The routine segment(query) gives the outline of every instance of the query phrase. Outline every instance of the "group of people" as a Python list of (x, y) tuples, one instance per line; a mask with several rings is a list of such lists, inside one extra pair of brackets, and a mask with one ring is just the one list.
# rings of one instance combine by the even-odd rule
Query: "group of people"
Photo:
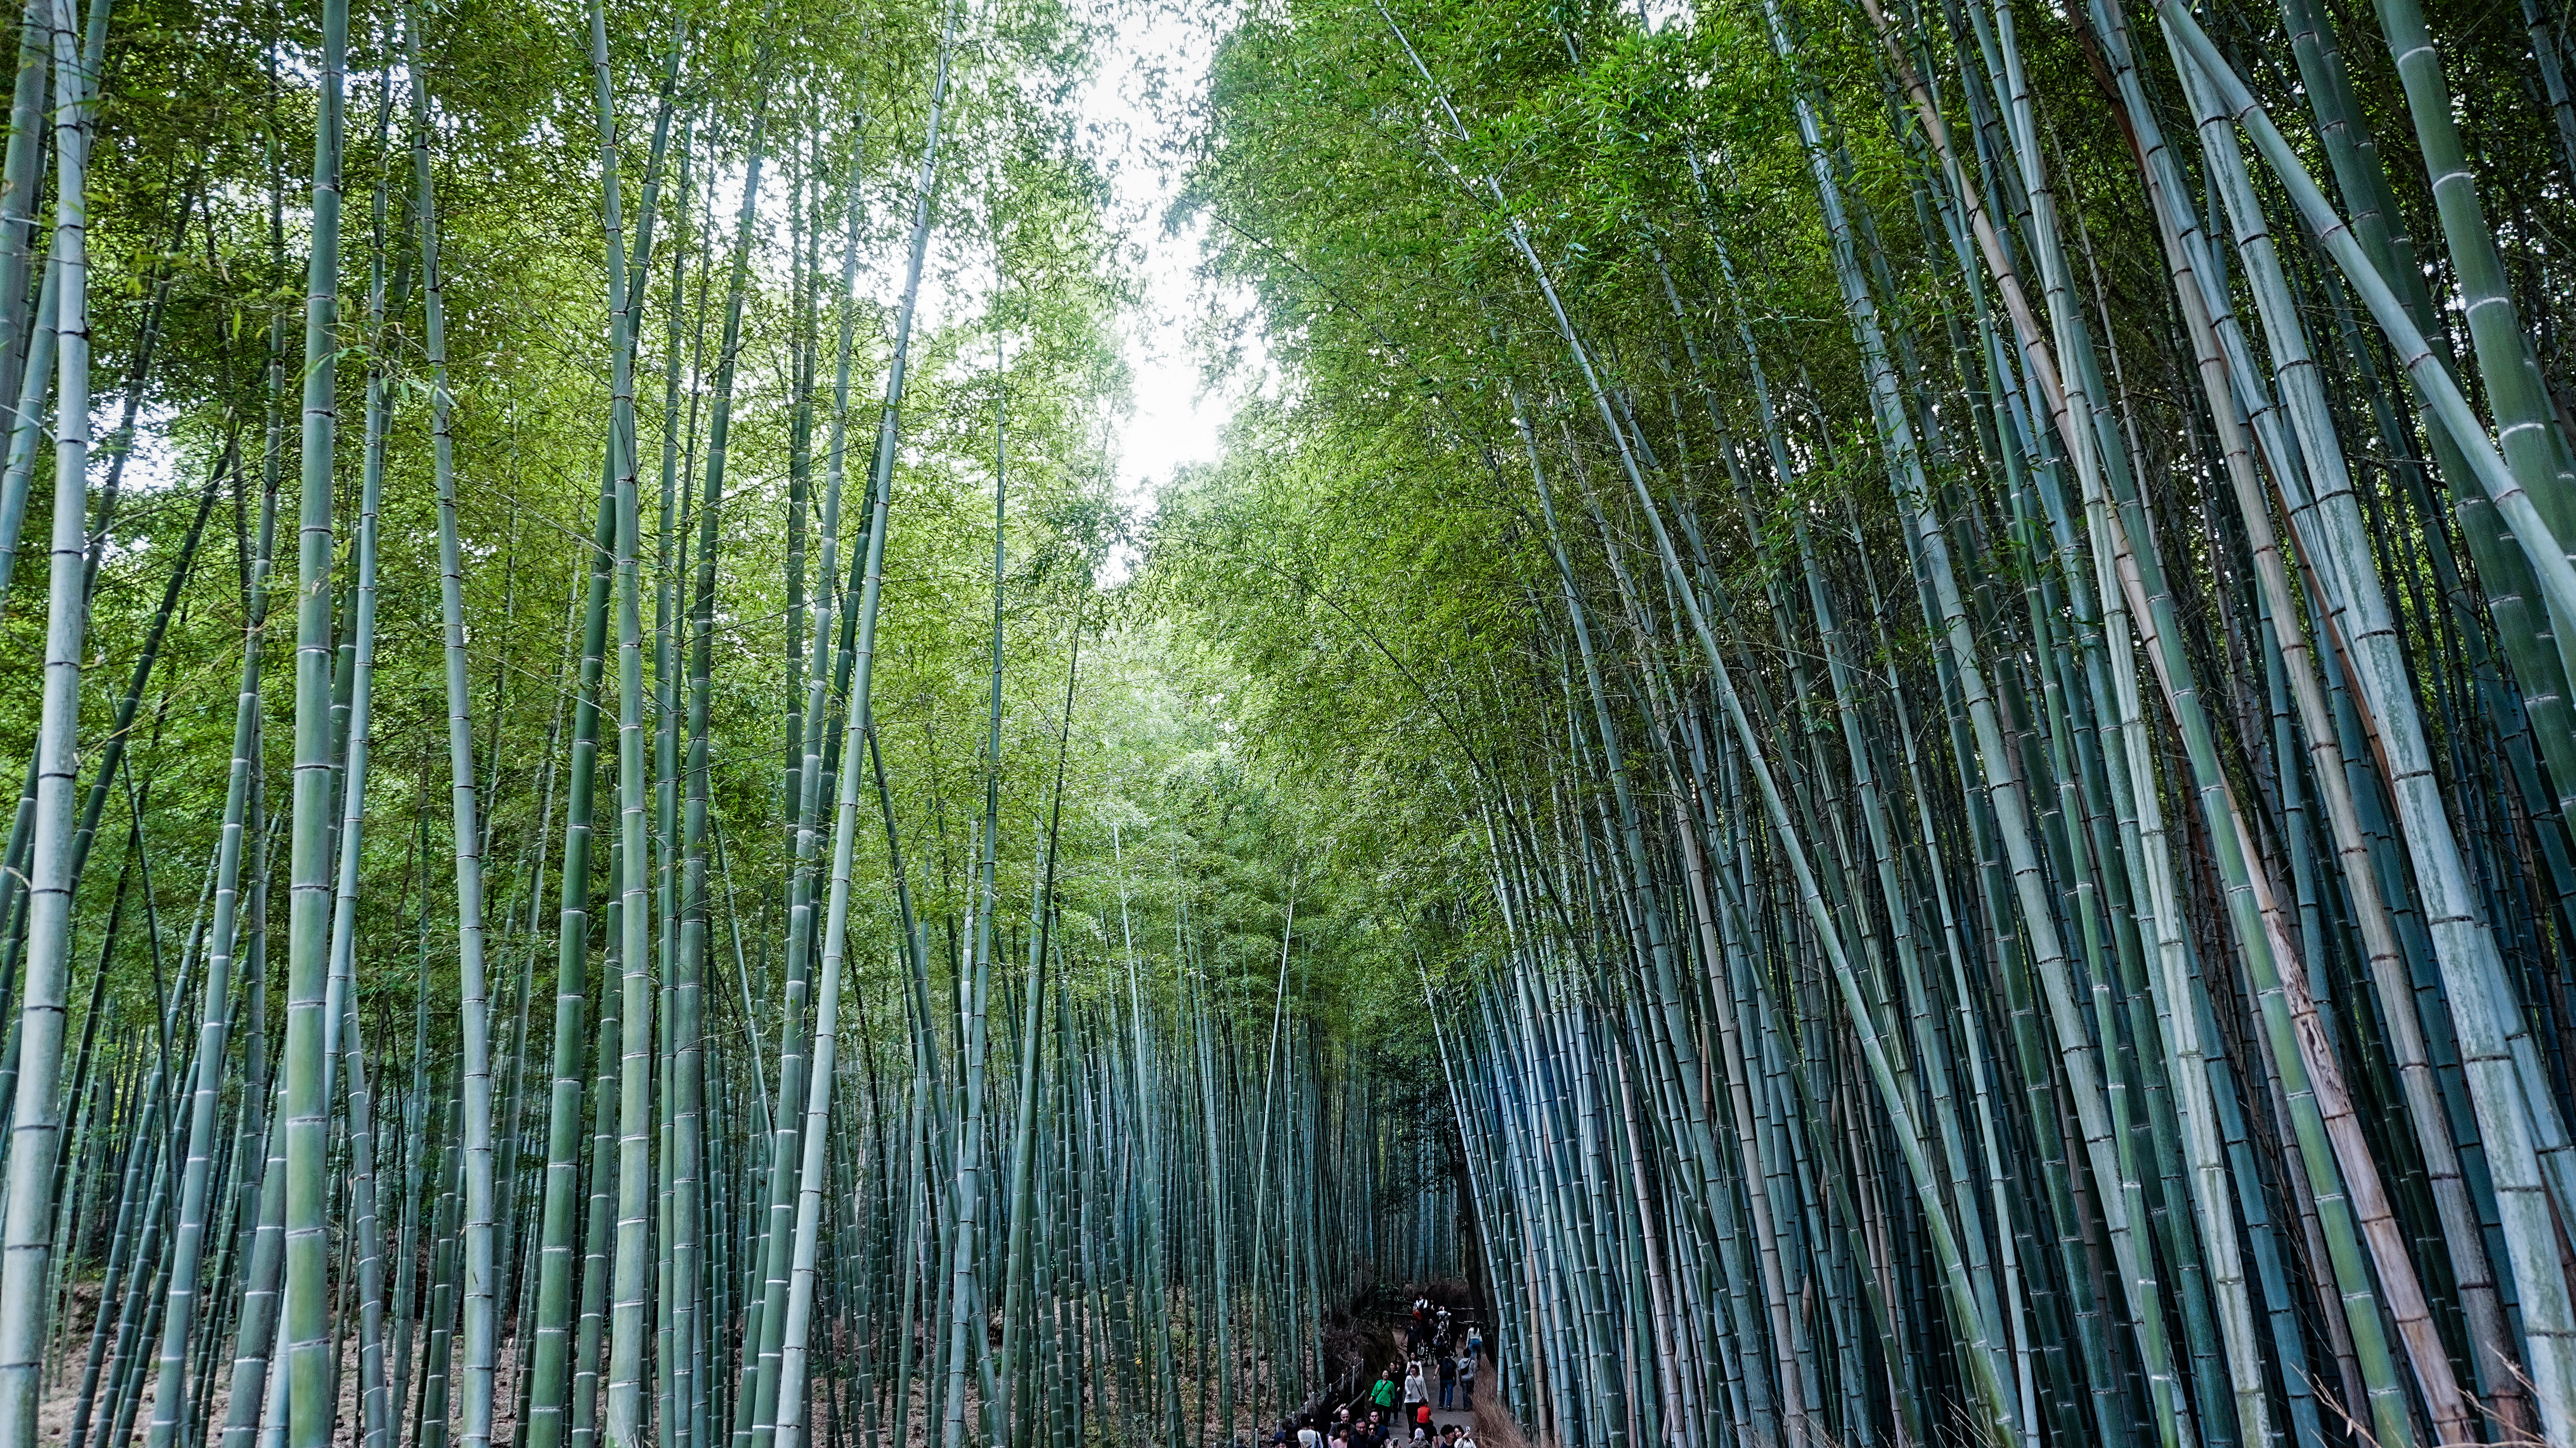
[(1385, 1448), (1392, 1444), (1405, 1444), (1417, 1448), (1476, 1448), (1471, 1429), (1456, 1424), (1435, 1428), (1431, 1425), (1428, 1406), (1423, 1406), (1409, 1428), (1397, 1424), (1389, 1410), (1373, 1408), (1363, 1417), (1355, 1417), (1350, 1406), (1339, 1409), (1329, 1426), (1320, 1426), (1312, 1419), (1300, 1425), (1296, 1435), (1297, 1448)]
[[(1354, 1416), (1356, 1404), (1339, 1409), (1329, 1424), (1313, 1417), (1293, 1425), (1296, 1448), (1475, 1448), (1472, 1429), (1464, 1425), (1435, 1426), (1433, 1388), (1437, 1386), (1437, 1412), (1470, 1411), (1483, 1341), (1481, 1326), (1471, 1322), (1460, 1325), (1448, 1307), (1417, 1295), (1407, 1324), (1406, 1356), (1389, 1361), (1365, 1396), (1365, 1416)], [(1286, 1432), (1271, 1441), (1284, 1446)]]
[[(1445, 1351), (1432, 1360), (1433, 1366), (1426, 1371), (1424, 1359), (1399, 1360), (1383, 1369), (1368, 1396), (1375, 1412), (1384, 1415), (1399, 1428), (1414, 1427), (1416, 1442), (1427, 1437), (1434, 1409), (1430, 1390), (1435, 1378), (1439, 1389), (1438, 1411), (1471, 1410), (1476, 1363), (1472, 1355), (1451, 1356)], [(1402, 1400), (1400, 1416), (1396, 1399), (1400, 1383)]]
[[(1449, 1307), (1420, 1294), (1413, 1301), (1408, 1328), (1407, 1349), (1414, 1359), (1403, 1366), (1408, 1402), (1417, 1397), (1428, 1403), (1427, 1391), (1416, 1395), (1416, 1387), (1427, 1388), (1431, 1376), (1436, 1376), (1440, 1391), (1439, 1410), (1472, 1409), (1473, 1387), (1483, 1343), (1481, 1326), (1470, 1321), (1463, 1326), (1463, 1337)], [(1434, 1366), (1431, 1375), (1424, 1374), (1422, 1355), (1426, 1350)]]
[[(1418, 1294), (1412, 1302), (1407, 1330), (1407, 1351), (1418, 1355), (1428, 1347), (1435, 1352), (1447, 1351), (1452, 1343), (1453, 1318), (1450, 1308), (1444, 1303), (1436, 1302), (1426, 1295)], [(1470, 1326), (1469, 1331), (1480, 1336), (1480, 1330)]]

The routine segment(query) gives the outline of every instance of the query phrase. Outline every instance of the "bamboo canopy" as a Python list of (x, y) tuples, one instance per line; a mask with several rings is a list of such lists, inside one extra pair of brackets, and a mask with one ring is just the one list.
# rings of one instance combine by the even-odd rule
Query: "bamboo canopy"
[[(1574, 1448), (2576, 1444), (2576, 117), (2567, 2), (2235, 0), (1252, 0), (1207, 10), (1123, 0), (30, 1), (16, 10), (0, 224), (0, 756), (19, 789), (0, 884), (0, 1448), (1248, 1448), (1357, 1402), (1417, 1294), (1453, 1309), (1478, 1441)], [(1154, 419), (1183, 404), (1224, 416), (1211, 456), (1164, 467)], [(1181, 312), (1194, 385), (1137, 339)]]

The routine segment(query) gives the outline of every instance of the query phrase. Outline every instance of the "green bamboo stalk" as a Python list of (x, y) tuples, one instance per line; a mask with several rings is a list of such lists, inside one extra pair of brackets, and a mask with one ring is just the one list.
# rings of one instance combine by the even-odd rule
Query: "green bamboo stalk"
[[(755, 227), (767, 137), (769, 90), (764, 84), (755, 102), (742, 203), (738, 215), (710, 413), (707, 465), (700, 499), (688, 713), (688, 791), (682, 826), (684, 852), (679, 970), (684, 984), (694, 987), (704, 972), (706, 840), (710, 790), (709, 729), (717, 556)], [(794, 910), (794, 896), (810, 887), (800, 872), (789, 883), (791, 906), (776, 1112), (758, 1235), (758, 1298), (745, 1335), (749, 1350), (737, 1364), (741, 1379), (734, 1438), (766, 1446), (776, 1421), (780, 1337), (786, 1305), (795, 1133), (801, 1127), (805, 1053), (793, 1043), (801, 1029), (811, 928)]]
[[(1061, 825), (1065, 760), (1068, 753), (1083, 625), (1082, 605), (1078, 602), (1072, 643), (1069, 650), (1066, 693), (1045, 846), (1032, 921), (1031, 958), (1020, 1044), (1022, 1057), (1017, 1078), (1018, 1118), (1014, 1132), (1008, 1203), (1010, 1213), (1004, 1270), (1003, 1343), (999, 1375), (1005, 1389), (998, 1418), (1010, 1430), (1030, 1416), (1017, 1391), (1025, 1346), (1019, 1321), (1029, 1307), (1028, 1273), (1035, 1204), (1033, 1174), (1037, 1143), (1041, 1030), (1058, 843)], [(856, 783), (853, 769), (845, 767), (847, 807), (854, 817)], [(1283, 999), (1286, 949), (1283, 941)]]
[[(598, 1035), (594, 1055), (593, 1112), (587, 1171), (590, 1183), (586, 1213), (583, 1271), (571, 1393), (569, 1441), (577, 1448), (588, 1448), (596, 1441), (602, 1345), (607, 1332), (607, 1296), (610, 1286), (610, 1242), (615, 1210), (615, 1175), (607, 1169), (615, 1149), (615, 1113), (622, 1056), (621, 1005), (615, 966), (622, 940), (619, 897), (611, 896), (606, 903), (608, 948), (603, 963)], [(610, 878), (621, 878), (619, 850), (612, 837)]]
[[(794, 1448), (809, 1431), (807, 1393), (816, 1263), (826, 1187), (823, 1178), (837, 1047), (837, 1023), (858, 805), (861, 733), (866, 727), (868, 676), (860, 678), (861, 691), (847, 707), (828, 899), (820, 949), (821, 963), (811, 1068), (813, 1082), (806, 1109), (787, 1302), (781, 1336), (775, 1439), (780, 1448)], [(846, 221), (842, 271), (835, 296), (838, 346), (821, 519), (818, 577), (825, 582), (816, 612), (803, 732), (796, 850), (800, 865), (812, 852), (826, 702), (826, 649), (831, 633), (839, 510), (845, 470), (847, 403), (855, 335), (853, 299), (860, 240), (860, 183), (864, 154), (859, 127), (853, 124), (850, 165), (844, 181)], [(877, 577), (871, 567), (858, 627), (867, 636), (872, 661)], [(881, 514), (872, 508), (867, 547), (873, 564), (881, 555)]]
[(599, 722), (616, 521), (614, 487), (602, 487), (589, 554), (567, 788), (557, 941), (557, 987), (545, 1174), (540, 1214), (537, 1298), (530, 1353), (529, 1448), (555, 1448), (564, 1441), (567, 1400), (571, 1398), (571, 1336), (575, 1315), (576, 1239), (581, 1209), (578, 1185), (584, 1146), (582, 1093), (583, 1041), (589, 987), (587, 969)]
[[(2500, 1207), (2507, 1212), (2507, 1257), (2522, 1300), (2530, 1368), (2545, 1435), (2576, 1433), (2564, 1419), (2576, 1340), (2565, 1331), (2568, 1290), (2554, 1259), (2540, 1252), (2537, 1223), (2547, 1207), (2536, 1143), (2549, 1135), (2532, 1116), (2548, 1105), (2521, 1089), (2498, 1005), (2484, 981), (2451, 981), (2445, 993), (2468, 1060), (2479, 1124), (2487, 1145)], [(2159, 14), (2228, 114), (2256, 144), (2313, 230), (2321, 237), (2447, 428), (2451, 429), (2501, 512), (2533, 525), (2523, 542), (2545, 582), (2551, 574), (2550, 548), (2534, 546), (2549, 536), (2487, 437), (2400, 303), (2262, 111), (2188, 16), (2161, 6)]]
[(483, 1448), (491, 1440), (499, 1349), (497, 1290), (497, 1194), (483, 856), (485, 844), (476, 777), (452, 427), (453, 400), (447, 378), (444, 290), (434, 185), (422, 142), (415, 140), (414, 160), (424, 311), (424, 351), (430, 374), (433, 474), (437, 512), (451, 825), (458, 932), (462, 1218), (460, 1239), (464, 1351), (462, 1441), (466, 1448)]
[(6, 1180), (11, 1189), (0, 1231), (0, 1448), (33, 1448), (37, 1435), (37, 1400), (50, 1305), (52, 1203), (35, 1186), (51, 1179), (63, 1128), (57, 1092), (65, 1024), (71, 925), (70, 850), (81, 665), (88, 630), (84, 559), (90, 395), (87, 292), (86, 177), (91, 71), (79, 63), (71, 0), (56, 0), (53, 6), (57, 188), (54, 252), (61, 262), (56, 423), (56, 491), (50, 555), (43, 696), (37, 744), (38, 784), (27, 911), (29, 952), (18, 1034), (19, 1052)]
[(332, 562), (341, 201), (340, 177), (348, 22), (346, 0), (326, 0), (323, 17), (320, 107), (311, 185), (312, 241), (308, 265), (300, 490), (287, 1023), (278, 1129), (283, 1138), (284, 1288), (280, 1319), (287, 1448), (328, 1448), (333, 1426), (328, 1297), (328, 1181), (324, 1041), (331, 897), (332, 759)]
[[(969, 1331), (983, 1319), (978, 1228), (984, 1202), (985, 1065), (996, 899), (994, 884), (999, 804), (1006, 570), (1007, 398), (996, 395), (992, 651), (984, 761), (984, 807), (977, 834), (979, 849), (972, 902), (971, 953), (961, 964), (963, 1103), (956, 1155), (954, 1232), (947, 1255), (949, 1343), (942, 1448), (964, 1448), (969, 1341), (981, 1352), (988, 1345), (981, 1331)], [(997, 342), (995, 379), (1004, 376)], [(990, 1413), (995, 1394), (987, 1390), (982, 1399)]]
[(232, 739), (232, 748), (213, 885), (213, 917), (208, 936), (206, 986), (189, 1107), (178, 1225), (174, 1240), (149, 1448), (175, 1448), (189, 1340), (196, 1327), (219, 1105), (229, 1041), (244, 837), (257, 773), (262, 649), (276, 499), (273, 491), (263, 494)]
[(44, 0), (29, 0), (21, 8), (20, 44), (11, 92), (10, 118), (5, 158), (0, 158), (0, 398), (17, 398), (26, 369), (43, 370), (29, 354), (33, 322), (29, 312), (29, 283), (35, 256), (34, 241), (40, 190), (50, 49), (50, 5)]
[(628, 324), (625, 227), (618, 181), (618, 145), (604, 12), (594, 4), (590, 24), (601, 160), (612, 370), (606, 473), (615, 491), (619, 683), (620, 921), (623, 986), (615, 1252), (611, 1282), (606, 1430), (610, 1448), (642, 1448), (648, 1430), (642, 1395), (646, 1332), (647, 1212), (652, 1183), (651, 1154), (652, 953), (645, 809), (647, 781), (642, 712), (642, 657), (632, 376), (633, 333)]

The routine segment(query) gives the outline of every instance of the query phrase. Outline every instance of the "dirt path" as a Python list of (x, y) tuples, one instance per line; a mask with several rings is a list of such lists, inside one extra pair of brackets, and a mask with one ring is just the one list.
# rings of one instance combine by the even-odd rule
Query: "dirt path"
[[(1433, 1420), (1435, 1431), (1457, 1425), (1469, 1429), (1479, 1448), (1540, 1448), (1538, 1440), (1524, 1432), (1497, 1391), (1497, 1364), (1489, 1343), (1478, 1353), (1472, 1407), (1440, 1408), (1436, 1361), (1426, 1354), (1419, 1357), (1434, 1405)], [(1400, 1318), (1387, 1331), (1387, 1345), (1390, 1355), (1403, 1344), (1406, 1332)], [(1458, 1403), (1461, 1397), (1453, 1392), (1452, 1403)]]

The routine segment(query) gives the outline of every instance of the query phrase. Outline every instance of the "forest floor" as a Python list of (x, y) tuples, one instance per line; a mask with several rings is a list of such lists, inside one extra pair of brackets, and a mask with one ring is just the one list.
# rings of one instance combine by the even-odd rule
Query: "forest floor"
[[(49, 1448), (67, 1448), (98, 1295), (97, 1283), (78, 1283), (67, 1294), (64, 1345), (51, 1365), (55, 1380), (41, 1396), (39, 1440)], [(1351, 1370), (1358, 1388), (1350, 1406), (1365, 1414), (1367, 1389), (1376, 1367), (1402, 1357), (1404, 1314), (1362, 1314), (1343, 1319), (1327, 1336), (1336, 1371)], [(1436, 1426), (1469, 1426), (1479, 1448), (1549, 1448), (1523, 1432), (1496, 1392), (1496, 1365), (1490, 1350), (1479, 1357), (1474, 1411), (1434, 1411)], [(517, 1355), (514, 1339), (505, 1342), (496, 1368), (493, 1448), (510, 1448), (517, 1440)], [(147, 1365), (123, 1445), (111, 1445), (113, 1424), (102, 1418), (89, 1425), (85, 1448), (141, 1448), (150, 1421), (157, 1382)], [(352, 1362), (342, 1378), (335, 1448), (356, 1448), (359, 1431), (358, 1375)], [(208, 1411), (210, 1429), (219, 1432), (230, 1404), (230, 1373), (220, 1373)], [(408, 1408), (417, 1409), (417, 1391), (430, 1365), (426, 1343), (415, 1343)], [(464, 1367), (461, 1333), (450, 1340), (450, 1382), (460, 1386)], [(928, 1448), (934, 1424), (919, 1422), (903, 1448)], [(111, 1378), (116, 1370), (112, 1340), (101, 1366)], [(969, 1388), (970, 1414), (979, 1407), (978, 1395)], [(1326, 1421), (1339, 1402), (1328, 1402), (1322, 1411)], [(1200, 1386), (1184, 1376), (1185, 1391)], [(462, 1406), (451, 1396), (451, 1414)], [(1461, 1291), (1456, 1305), (1466, 1305)]]

